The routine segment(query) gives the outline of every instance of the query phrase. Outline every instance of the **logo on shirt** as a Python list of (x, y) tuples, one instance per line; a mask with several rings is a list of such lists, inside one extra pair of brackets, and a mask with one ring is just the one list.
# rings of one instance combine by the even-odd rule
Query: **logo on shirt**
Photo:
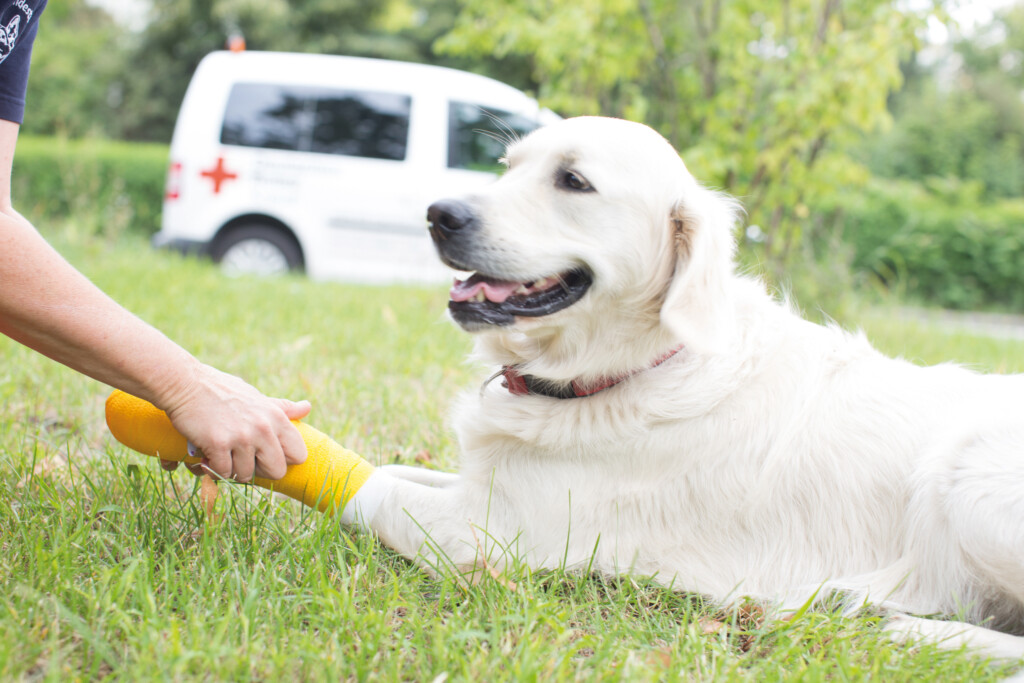
[(25, 0), (16, 0), (13, 6), (23, 11), (25, 14), (26, 21), (30, 21), (33, 15), (34, 11), (28, 4)]
[(16, 15), (8, 22), (6, 26), (0, 26), (0, 63), (2, 63), (10, 54), (14, 48), (19, 34), (21, 19), (20, 15)]

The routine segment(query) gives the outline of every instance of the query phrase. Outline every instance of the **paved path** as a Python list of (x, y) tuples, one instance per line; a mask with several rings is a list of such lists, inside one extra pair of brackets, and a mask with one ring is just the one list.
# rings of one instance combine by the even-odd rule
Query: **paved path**
[(948, 331), (961, 331), (995, 338), (1006, 339), (1024, 340), (1024, 315), (986, 313), (908, 308), (900, 308), (899, 314), (911, 319), (920, 321)]

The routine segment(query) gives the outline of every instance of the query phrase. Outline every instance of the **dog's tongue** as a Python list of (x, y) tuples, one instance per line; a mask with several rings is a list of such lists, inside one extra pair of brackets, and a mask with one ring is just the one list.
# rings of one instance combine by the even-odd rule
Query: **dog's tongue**
[(450, 297), (452, 301), (459, 302), (468, 301), (482, 291), (487, 300), (496, 303), (502, 303), (520, 287), (522, 283), (488, 278), (474, 273), (472, 276), (462, 281), (456, 280), (450, 291)]

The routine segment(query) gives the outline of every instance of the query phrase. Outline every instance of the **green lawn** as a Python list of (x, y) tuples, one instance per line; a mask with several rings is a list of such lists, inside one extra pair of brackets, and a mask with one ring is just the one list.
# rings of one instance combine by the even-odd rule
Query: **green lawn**
[[(609, 579), (516, 569), (508, 577), (515, 584), (490, 580), (468, 588), (449, 578), (431, 579), (366, 535), (348, 532), (334, 520), (240, 486), (221, 487), (218, 522), (206, 522), (190, 474), (166, 475), (154, 462), (111, 442), (103, 425), (102, 406), (108, 390), (0, 337), (0, 680), (446, 680), (886, 680), (996, 680), (1007, 671), (961, 654), (887, 643), (872, 616), (848, 619), (814, 611), (783, 625), (764, 624), (754, 609), (723, 613), (691, 596), (677, 594), (638, 579)], [(428, 462), (453, 470), (458, 458), (444, 419), (452, 396), (478, 381), (478, 371), (464, 361), (469, 339), (444, 320), (445, 288), (369, 288), (288, 280), (227, 280), (207, 265), (152, 252), (142, 240), (126, 238), (119, 246), (69, 232), (57, 241), (63, 252), (107, 291), (205, 360), (252, 382), (268, 393), (314, 401), (310, 423), (375, 462)], [(953, 359), (987, 369), (1024, 371), (1024, 344), (945, 335), (876, 311), (864, 317), (863, 326), (885, 351), (925, 362)]]

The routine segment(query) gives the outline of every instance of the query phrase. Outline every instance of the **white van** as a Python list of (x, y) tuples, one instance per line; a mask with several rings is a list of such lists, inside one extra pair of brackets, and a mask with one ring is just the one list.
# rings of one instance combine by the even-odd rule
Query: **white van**
[(154, 236), (154, 245), (209, 255), (230, 272), (272, 273), (303, 270), (312, 278), (374, 283), (433, 282), (451, 278), (451, 272), (439, 263), (426, 231), (425, 210), (437, 198), (462, 194), (494, 179), (506, 140), (558, 118), (517, 89), (482, 76), (441, 67), (353, 57), (261, 52), (215, 52), (202, 59), (186, 93), (173, 135), (161, 230)]

